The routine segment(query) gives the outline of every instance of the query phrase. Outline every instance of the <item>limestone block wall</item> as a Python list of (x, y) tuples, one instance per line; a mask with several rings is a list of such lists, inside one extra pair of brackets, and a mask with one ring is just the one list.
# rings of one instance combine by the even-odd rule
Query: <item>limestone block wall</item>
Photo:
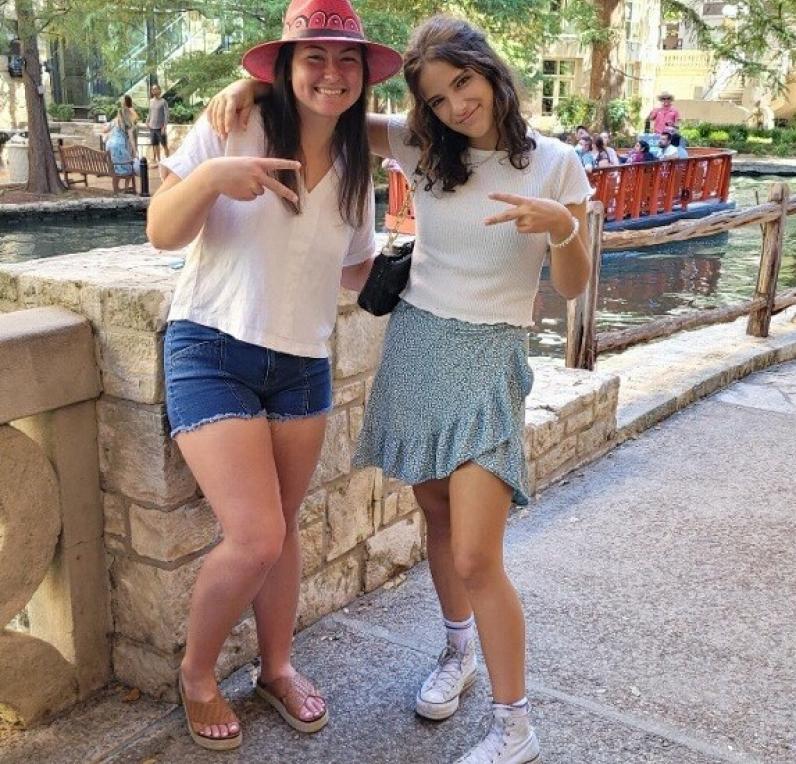
[[(166, 316), (177, 274), (171, 267), (176, 258), (145, 246), (108, 249), (0, 267), (0, 312), (56, 303), (87, 317), (92, 324), (102, 392), (96, 404), (99, 460), (112, 621), (113, 671), (119, 679), (158, 696), (173, 697), (173, 683), (181, 652), (190, 591), (201, 561), (217, 540), (217, 524), (173, 442), (169, 439), (164, 404), (162, 348)], [(422, 559), (424, 547), (424, 522), (409, 487), (385, 478), (375, 469), (351, 471), (351, 454), (362, 422), (365, 401), (379, 357), (386, 319), (375, 319), (357, 308), (353, 294), (342, 292), (338, 304), (338, 320), (331, 344), (334, 379), (334, 404), (319, 465), (299, 517), (304, 566), (298, 625), (304, 626), (380, 585)], [(535, 369), (537, 384), (528, 404), (526, 436), (532, 481), (536, 489), (608, 447), (615, 431), (617, 380), (603, 375), (544, 366)], [(256, 642), (252, 617), (246, 613), (225, 645), (218, 673), (225, 674), (255, 656)]]

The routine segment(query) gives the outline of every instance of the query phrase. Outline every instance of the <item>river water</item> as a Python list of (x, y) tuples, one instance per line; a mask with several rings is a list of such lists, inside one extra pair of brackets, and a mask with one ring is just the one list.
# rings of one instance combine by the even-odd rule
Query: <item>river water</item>
[[(759, 226), (747, 226), (709, 239), (693, 240), (665, 247), (647, 248), (636, 252), (606, 253), (603, 258), (598, 296), (597, 321), (598, 330), (618, 329), (645, 322), (657, 316), (674, 315), (696, 308), (719, 306), (751, 297), (757, 275), (761, 245), (761, 235)], [(103, 247), (142, 243), (146, 240), (143, 218), (97, 220), (40, 222), (34, 224), (0, 223), (0, 262), (17, 262)], [(563, 354), (565, 331), (565, 302), (552, 289), (545, 270), (536, 304), (536, 324), (532, 339), (532, 354), (559, 356)], [(761, 201), (767, 199), (769, 185), (778, 178), (733, 176), (732, 195), (739, 206), (754, 206), (758, 194)], [(780, 290), (796, 286), (796, 215), (789, 218), (779, 282)]]

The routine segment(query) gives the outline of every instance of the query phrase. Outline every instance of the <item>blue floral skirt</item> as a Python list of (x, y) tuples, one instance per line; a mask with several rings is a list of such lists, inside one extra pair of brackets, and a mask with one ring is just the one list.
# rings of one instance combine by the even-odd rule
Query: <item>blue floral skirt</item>
[(402, 301), (391, 315), (386, 334), (382, 359), (367, 406), (354, 461), (356, 466), (378, 466), (388, 475), (412, 485), (449, 476), (456, 468), (471, 460), (494, 474), (512, 488), (514, 504), (528, 505), (528, 480), (523, 448), (525, 398), (531, 390), (533, 377), (527, 361), (528, 331), (517, 326), (476, 324), (436, 316)]

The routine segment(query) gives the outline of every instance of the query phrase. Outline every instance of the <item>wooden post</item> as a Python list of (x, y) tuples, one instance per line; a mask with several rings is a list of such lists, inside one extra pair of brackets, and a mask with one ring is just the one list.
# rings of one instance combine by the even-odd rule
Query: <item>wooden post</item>
[(591, 273), (588, 285), (582, 294), (567, 303), (567, 328), (566, 367), (593, 370), (596, 362), (596, 341), (595, 320), (601, 260), (601, 244), (605, 211), (602, 202), (590, 202), (589, 207), (588, 218), (589, 234), (588, 239), (591, 258)]
[(776, 294), (777, 283), (781, 260), (784, 232), (787, 222), (789, 187), (783, 183), (773, 183), (770, 188), (769, 201), (780, 205), (780, 213), (777, 218), (765, 224), (760, 265), (756, 290), (754, 298), (765, 298), (765, 305), (750, 312), (747, 328), (747, 334), (758, 337), (767, 337)]

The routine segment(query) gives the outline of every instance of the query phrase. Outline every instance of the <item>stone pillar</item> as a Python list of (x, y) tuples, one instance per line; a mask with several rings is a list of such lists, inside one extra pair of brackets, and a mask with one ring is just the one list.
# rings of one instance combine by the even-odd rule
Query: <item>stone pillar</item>
[(0, 632), (0, 708), (14, 720), (29, 725), (92, 693), (110, 679), (108, 596), (98, 479), (94, 401), (99, 392), (91, 327), (86, 320), (60, 308), (39, 308), (0, 316), (0, 472), (0, 625), (26, 623), (24, 630), (7, 628)]

